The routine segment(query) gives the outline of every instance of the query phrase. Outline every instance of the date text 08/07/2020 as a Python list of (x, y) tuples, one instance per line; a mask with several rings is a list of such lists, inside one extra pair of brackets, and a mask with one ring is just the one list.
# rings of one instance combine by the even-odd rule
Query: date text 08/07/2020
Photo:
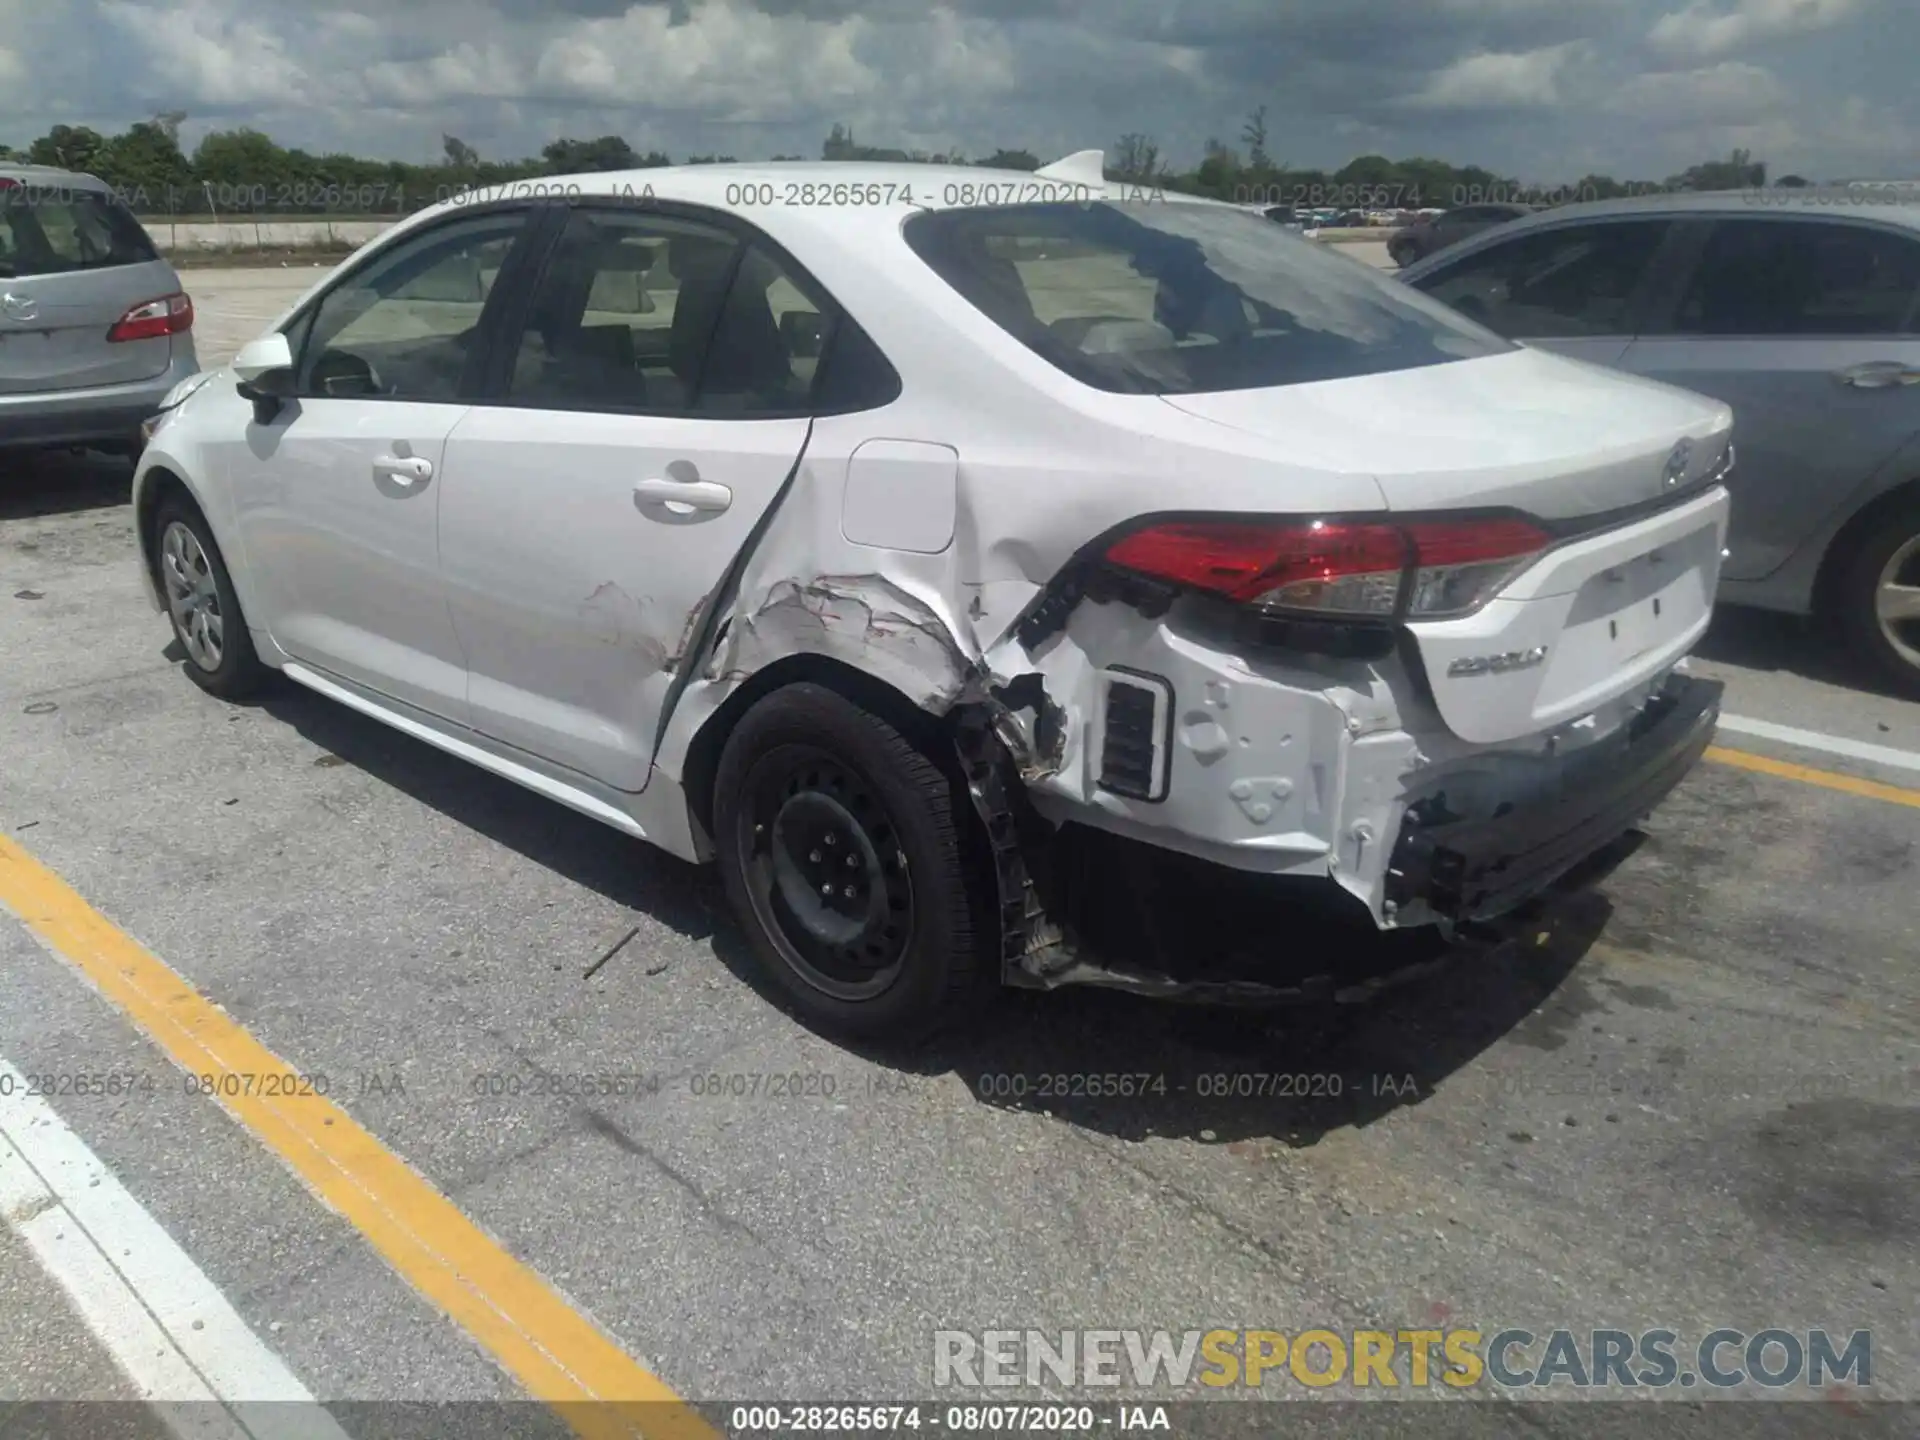
[(1174, 1427), (1164, 1404), (1118, 1404), (1110, 1405), (1043, 1403), (967, 1404), (900, 1403), (896, 1404), (807, 1404), (754, 1404), (733, 1406), (727, 1415), (729, 1432), (736, 1435), (810, 1433), (844, 1434), (917, 1433), (923, 1430), (944, 1437), (1017, 1433), (1094, 1434), (1116, 1431), (1171, 1431)]

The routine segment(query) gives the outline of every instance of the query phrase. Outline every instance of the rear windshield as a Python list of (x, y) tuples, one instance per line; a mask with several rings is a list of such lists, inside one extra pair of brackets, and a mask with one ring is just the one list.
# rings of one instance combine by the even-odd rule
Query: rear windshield
[(108, 194), (84, 189), (39, 187), (0, 181), (0, 278), (16, 278), (149, 262), (158, 258), (148, 237), (134, 216)]
[(1514, 346), (1397, 281), (1254, 214), (1226, 207), (1157, 201), (1150, 203), (1053, 204), (930, 211), (911, 217), (903, 229), (908, 243), (937, 273), (997, 324), (1065, 372), (1093, 387), (1121, 393), (1186, 394), (1270, 387), (1401, 370), (1505, 352)]

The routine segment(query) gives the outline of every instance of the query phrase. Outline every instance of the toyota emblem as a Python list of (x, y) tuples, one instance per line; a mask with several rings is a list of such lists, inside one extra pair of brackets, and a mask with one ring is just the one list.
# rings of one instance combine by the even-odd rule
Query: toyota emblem
[(37, 302), (32, 297), (9, 292), (0, 295), (0, 311), (10, 320), (20, 322), (32, 321), (38, 316)]

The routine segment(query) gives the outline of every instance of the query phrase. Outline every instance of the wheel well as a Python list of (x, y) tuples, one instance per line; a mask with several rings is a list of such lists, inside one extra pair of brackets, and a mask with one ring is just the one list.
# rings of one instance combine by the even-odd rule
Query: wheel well
[(943, 769), (957, 772), (957, 762), (950, 752), (945, 721), (919, 708), (893, 687), (839, 660), (824, 655), (807, 653), (788, 656), (762, 668), (737, 688), (707, 720), (690, 745), (682, 772), (682, 784), (689, 808), (703, 839), (710, 839), (713, 832), (712, 799), (720, 758), (733, 729), (752, 707), (770, 693), (793, 683), (809, 682), (829, 688), (887, 722), (920, 747)]
[(1864, 506), (1845, 523), (1826, 548), (1816, 577), (1813, 594), (1813, 607), (1817, 615), (1831, 614), (1834, 600), (1833, 593), (1855, 549), (1891, 515), (1910, 507), (1920, 507), (1920, 477), (1892, 488)]
[(152, 542), (154, 519), (162, 503), (170, 496), (178, 496), (197, 511), (198, 506), (185, 482), (170, 470), (157, 466), (147, 472), (146, 483), (141, 492), (136, 517), (136, 533), (142, 540), (147, 564), (155, 582), (159, 583), (157, 548)]

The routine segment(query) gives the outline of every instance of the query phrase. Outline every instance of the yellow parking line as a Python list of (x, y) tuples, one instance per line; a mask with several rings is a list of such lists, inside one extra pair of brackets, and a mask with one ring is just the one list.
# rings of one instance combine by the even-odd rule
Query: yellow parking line
[(101, 915), (64, 881), (11, 840), (0, 835), (0, 901), (112, 1001), (188, 1074), (207, 1077), (228, 1112), (290, 1165), (321, 1199), (355, 1226), (405, 1280), (489, 1351), (534, 1397), (553, 1406), (578, 1435), (594, 1437), (635, 1434), (716, 1440), (718, 1433), (595, 1325), (486, 1234), (433, 1186), (329, 1099), (315, 1094), (262, 1094), (259, 1078), (297, 1072), (178, 974)]
[(1850, 794), (1920, 809), (1920, 790), (1907, 788), (1778, 760), (1744, 751), (1714, 746), (1705, 751), (1706, 758), (1724, 764)]

